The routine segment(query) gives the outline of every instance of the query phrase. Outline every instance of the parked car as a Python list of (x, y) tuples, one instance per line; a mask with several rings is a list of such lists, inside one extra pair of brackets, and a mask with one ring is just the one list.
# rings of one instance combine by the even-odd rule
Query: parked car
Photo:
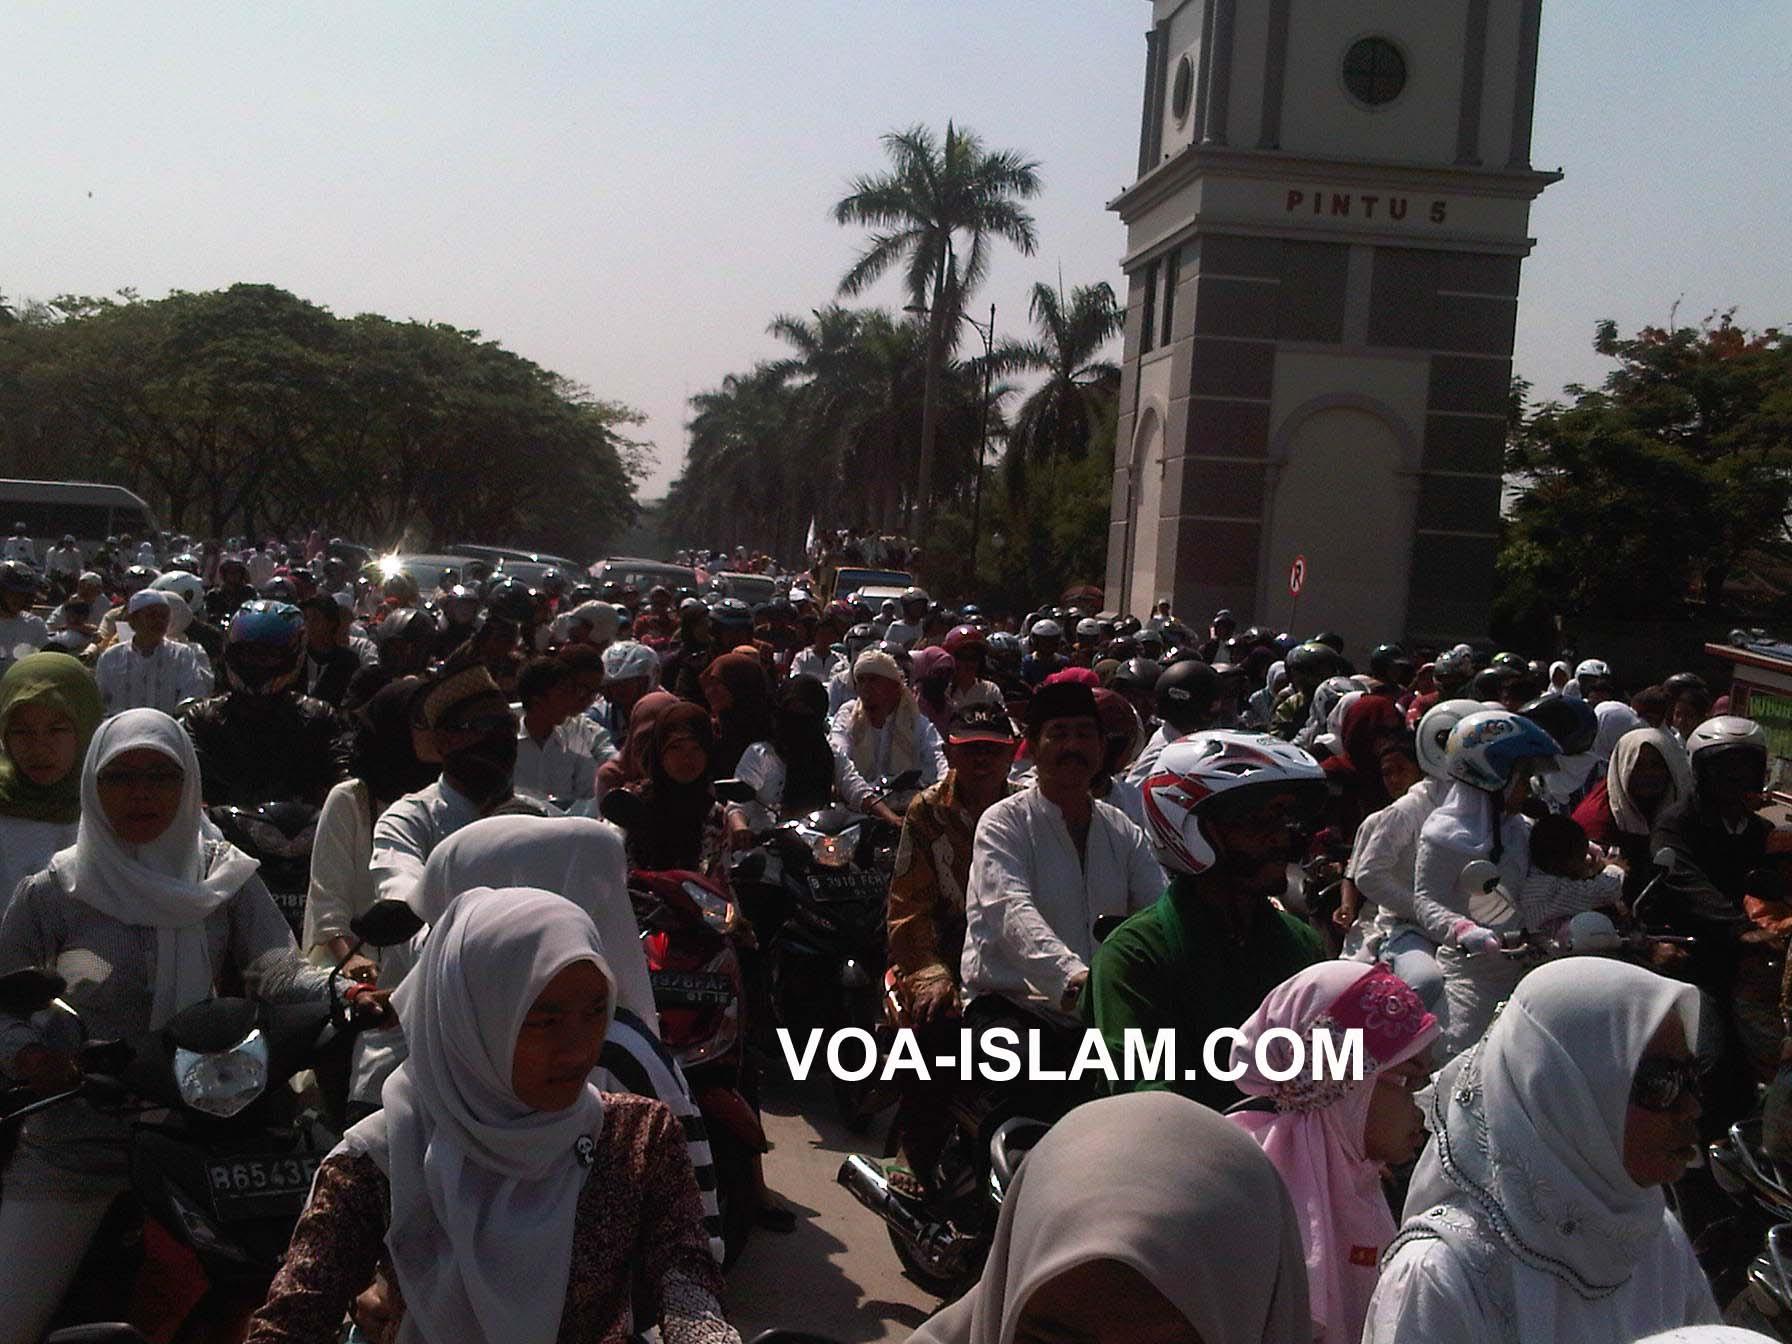
[(699, 586), (696, 572), (691, 568), (643, 558), (611, 556), (590, 565), (589, 573), (598, 584), (613, 582), (633, 586), (643, 593), (655, 586), (664, 586), (670, 589), (687, 588), (695, 589)]

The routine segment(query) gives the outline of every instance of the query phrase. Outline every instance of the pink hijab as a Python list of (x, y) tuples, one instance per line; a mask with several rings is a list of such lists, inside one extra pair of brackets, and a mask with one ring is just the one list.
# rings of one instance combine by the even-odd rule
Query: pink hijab
[[(1376, 1075), (1416, 1056), (1439, 1035), (1439, 1024), (1408, 985), (1384, 967), (1332, 960), (1309, 967), (1275, 988), (1242, 1028), (1242, 1039), (1234, 1045), (1233, 1066), (1246, 1068), (1236, 1085), (1248, 1095), (1275, 1098), (1274, 1112), (1235, 1112), (1227, 1117), (1256, 1139), (1283, 1178), (1302, 1224), (1312, 1320), (1323, 1344), (1359, 1344), (1382, 1253), (1398, 1230), (1382, 1188), (1382, 1168), (1364, 1154), (1364, 1132)], [(1315, 1083), (1310, 1066), (1288, 1082), (1272, 1082), (1257, 1068), (1257, 1043), (1272, 1028), (1286, 1028), (1308, 1038), (1321, 1026), (1337, 1034), (1354, 1028), (1363, 1030), (1363, 1080)], [(1264, 1049), (1274, 1067), (1292, 1063), (1289, 1046), (1273, 1039)]]

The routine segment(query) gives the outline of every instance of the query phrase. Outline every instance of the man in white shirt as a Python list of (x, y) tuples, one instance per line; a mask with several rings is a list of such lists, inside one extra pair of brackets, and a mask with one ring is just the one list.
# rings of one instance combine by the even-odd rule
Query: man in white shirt
[(133, 708), (152, 708), (170, 714), (184, 701), (210, 696), (214, 679), (197, 646), (166, 640), (172, 614), (169, 595), (159, 590), (145, 589), (132, 596), (127, 607), (131, 637), (108, 647), (97, 660), (95, 674), (108, 717)]
[(37, 559), (34, 542), (26, 533), (26, 523), (19, 522), (14, 525), (12, 535), (7, 538), (4, 544), (4, 559), (8, 561), (18, 561), (35, 567)]
[(860, 811), (868, 810), (880, 781), (915, 770), (920, 770), (919, 788), (929, 787), (944, 776), (946, 767), (943, 744), (935, 727), (921, 712), (894, 658), (880, 649), (870, 649), (860, 654), (852, 669), (858, 696), (833, 715), (829, 736), (835, 754), (846, 762), (840, 785), (845, 804)]
[(524, 666), (516, 681), (522, 709), (517, 731), (517, 758), (514, 776), (516, 793), (540, 799), (587, 799), (595, 796), (595, 781), (598, 763), (589, 752), (589, 739), (577, 727), (579, 693), (573, 668), (556, 658), (536, 658)]
[[(1096, 703), (1088, 686), (1061, 683), (1042, 687), (1030, 701), (1026, 736), (1038, 773), (1034, 785), (986, 809), (976, 829), (967, 895), (967, 930), (961, 965), (965, 1001), (973, 1006), (972, 1016), (1032, 1016), (1061, 1027), (1075, 1025), (1074, 1011), (1096, 946), (1094, 927), (1099, 917), (1128, 915), (1154, 903), (1163, 892), (1165, 878), (1144, 833), (1118, 809), (1093, 799), (1088, 790), (1105, 751)], [(992, 996), (997, 1002), (974, 1008), (981, 996)]]
[(817, 619), (810, 632), (810, 643), (792, 656), (789, 668), (789, 676), (811, 676), (826, 685), (846, 670), (848, 665), (845, 656), (833, 647), (841, 638), (849, 625), (849, 611), (843, 604), (835, 603), (830, 605)]
[(45, 572), (48, 579), (63, 586), (65, 590), (73, 588), (82, 569), (83, 556), (73, 534), (63, 536), (59, 544), (49, 550), (45, 558)]
[(883, 635), (887, 641), (899, 644), (906, 648), (913, 648), (922, 635), (924, 623), (930, 604), (930, 598), (926, 592), (918, 588), (911, 588), (904, 591), (900, 599), (901, 618), (891, 622)]
[(39, 591), (39, 577), (25, 562), (8, 561), (0, 565), (0, 671), (24, 653), (40, 650), (48, 644), (50, 633), (44, 620), (29, 610)]

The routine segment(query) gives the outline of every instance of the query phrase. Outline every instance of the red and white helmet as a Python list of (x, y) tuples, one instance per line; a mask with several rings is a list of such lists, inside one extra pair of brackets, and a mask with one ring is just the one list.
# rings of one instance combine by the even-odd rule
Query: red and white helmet
[(1216, 729), (1192, 734), (1167, 744), (1142, 789), (1146, 828), (1162, 865), (1175, 872), (1198, 874), (1212, 866), (1218, 856), (1200, 820), (1214, 798), (1243, 789), (1293, 790), (1323, 798), (1327, 777), (1317, 761), (1307, 752), (1273, 736)]

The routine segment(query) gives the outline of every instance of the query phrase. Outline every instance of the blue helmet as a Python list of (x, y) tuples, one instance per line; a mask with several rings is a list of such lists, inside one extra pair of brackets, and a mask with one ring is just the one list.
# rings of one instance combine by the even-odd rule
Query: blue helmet
[(298, 608), (284, 601), (254, 600), (243, 604), (232, 617), (228, 628), (224, 659), (227, 676), (234, 687), (258, 693), (274, 693), (295, 680), (302, 665), (305, 636), (304, 618)]
[(1445, 768), (1450, 778), (1487, 792), (1502, 792), (1511, 782), (1521, 760), (1558, 757), (1562, 748), (1551, 735), (1531, 720), (1515, 712), (1500, 709), (1483, 711), (1463, 717), (1450, 731), (1445, 751)]

